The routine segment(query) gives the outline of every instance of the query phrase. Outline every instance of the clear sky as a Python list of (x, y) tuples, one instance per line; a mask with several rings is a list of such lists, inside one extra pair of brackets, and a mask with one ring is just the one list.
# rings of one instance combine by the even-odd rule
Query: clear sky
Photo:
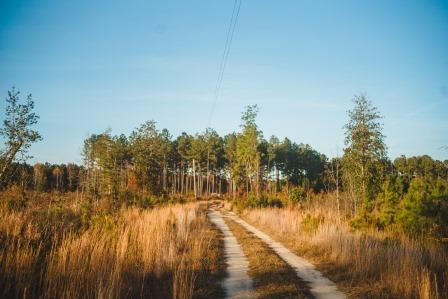
[[(279, 1), (243, 0), (221, 92), (211, 124), (221, 135), (239, 129), (240, 113), (245, 105), (257, 103), (261, 108), (258, 122), (266, 138), (273, 134), (309, 144), (331, 157), (343, 148), (343, 128), (353, 95), (364, 91), (382, 113), (389, 156), (429, 154), (437, 159), (448, 159), (448, 150), (440, 148), (448, 144), (448, 1), (395, 1), (391, 0), (377, 1)], [(47, 1), (0, 0), (0, 109), (4, 110), (7, 91), (13, 84), (24, 93), (32, 93), (41, 119), (38, 128), (45, 139), (30, 149), (35, 161), (64, 162), (80, 162), (81, 143), (90, 133), (99, 133), (110, 127), (115, 134), (128, 133), (146, 120), (155, 120), (160, 128), (167, 127), (175, 136), (181, 132), (196, 133), (206, 128), (227, 30), (233, 6), (233, 0), (173, 1), (123, 1), (107, 0)]]

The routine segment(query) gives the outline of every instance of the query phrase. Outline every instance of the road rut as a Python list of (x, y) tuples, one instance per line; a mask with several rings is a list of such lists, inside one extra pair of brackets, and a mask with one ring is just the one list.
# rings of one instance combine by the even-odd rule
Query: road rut
[(253, 281), (248, 275), (249, 263), (246, 257), (232, 232), (224, 221), (220, 212), (218, 211), (211, 210), (208, 214), (209, 219), (220, 229), (224, 236), (224, 254), (227, 265), (227, 276), (223, 282), (223, 287), (226, 293), (226, 298), (233, 298), (237, 299), (248, 298), (254, 298), (253, 287)]

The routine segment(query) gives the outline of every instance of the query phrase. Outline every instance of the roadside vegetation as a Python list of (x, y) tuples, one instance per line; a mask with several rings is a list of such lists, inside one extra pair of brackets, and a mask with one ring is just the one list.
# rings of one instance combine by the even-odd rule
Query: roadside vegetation
[(304, 203), (301, 207), (244, 209), (241, 213), (242, 217), (250, 223), (258, 227), (300, 255), (312, 261), (323, 274), (336, 282), (343, 291), (354, 298), (446, 298), (448, 294), (448, 245), (437, 240), (425, 237), (412, 237), (399, 232), (374, 229), (354, 230), (347, 221), (336, 213), (333, 196), (329, 195), (322, 198), (314, 198), (308, 203)]
[(217, 233), (208, 221), (203, 209), (198, 204), (168, 205), (146, 210), (134, 207), (124, 207), (111, 213), (107, 202), (101, 202), (92, 210), (87, 224), (82, 217), (86, 217), (83, 205), (71, 197), (60, 197), (57, 203), (52, 195), (45, 202), (41, 197), (29, 203), (30, 207), (17, 210), (4, 209), (0, 210), (0, 297), (7, 298), (191, 298), (218, 298), (222, 296), (222, 291), (219, 285), (223, 271), (220, 243)]

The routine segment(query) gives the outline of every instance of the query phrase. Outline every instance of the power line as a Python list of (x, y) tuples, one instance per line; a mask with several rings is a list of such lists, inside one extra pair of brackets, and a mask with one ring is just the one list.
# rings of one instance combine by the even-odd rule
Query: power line
[[(232, 14), (231, 25), (230, 23), (228, 34), (227, 33), (226, 47), (223, 53), (223, 58), (221, 64), (221, 68), (220, 73), (218, 77), (218, 80), (215, 91), (216, 94), (219, 94), (219, 90), (223, 79), (223, 75), (226, 67), (230, 50), (231, 43), (232, 43), (235, 30), (237, 21), (239, 14), (240, 8), (242, 1), (238, 1), (236, 0), (234, 5), (234, 9)], [(235, 18), (233, 17), (237, 3), (238, 3), (238, 7)]]
[(207, 127), (209, 127), (214, 114), (214, 111), (221, 87), (225, 70), (227, 63), (230, 51), (231, 45), (233, 39), (238, 18), (242, 2), (242, 0), (235, 0), (230, 21), (229, 26), (227, 33), (225, 45), (221, 60), (218, 76), (214, 91), (212, 104), (207, 124)]
[(218, 74), (218, 78), (216, 83), (214, 93), (216, 93), (218, 87), (218, 83), (223, 69), (224, 62), (228, 49), (230, 37), (231, 34), (234, 21), (235, 13), (237, 5), (237, 0), (235, 0), (233, 7), (232, 13), (229, 25), (227, 32), (225, 44), (220, 63), (220, 65)]

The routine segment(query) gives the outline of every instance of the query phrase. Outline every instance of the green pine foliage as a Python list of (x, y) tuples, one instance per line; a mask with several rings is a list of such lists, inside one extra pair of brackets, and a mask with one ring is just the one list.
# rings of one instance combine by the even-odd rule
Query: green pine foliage
[(400, 207), (398, 218), (398, 224), (404, 231), (410, 234), (428, 234), (436, 236), (446, 236), (448, 227), (448, 184), (445, 180), (422, 177), (412, 179), (408, 192), (404, 197)]
[(408, 178), (403, 175), (391, 175), (384, 182), (382, 188), (375, 201), (375, 205), (370, 212), (366, 209), (361, 210), (360, 212), (351, 222), (352, 228), (359, 229), (374, 226), (380, 229), (396, 231), (401, 231), (409, 235), (419, 236), (426, 235), (437, 237), (448, 237), (448, 181), (441, 178), (437, 178), (421, 176), (412, 178), (408, 187)]
[(382, 228), (389, 227), (396, 224), (399, 210), (399, 205), (403, 195), (403, 185), (401, 177), (395, 176), (391, 176), (383, 183), (382, 190), (378, 196), (377, 200), (378, 218), (378, 225)]
[(345, 141), (346, 147), (344, 150), (343, 162), (345, 182), (346, 189), (350, 189), (351, 193), (355, 195), (354, 202), (356, 211), (359, 207), (370, 212), (372, 205), (372, 201), (380, 189), (385, 172), (385, 166), (387, 158), (387, 148), (384, 141), (385, 138), (382, 132), (381, 116), (377, 108), (368, 99), (366, 95), (362, 94), (357, 96), (353, 99), (354, 104), (354, 108), (348, 112), (349, 120), (345, 127)]

